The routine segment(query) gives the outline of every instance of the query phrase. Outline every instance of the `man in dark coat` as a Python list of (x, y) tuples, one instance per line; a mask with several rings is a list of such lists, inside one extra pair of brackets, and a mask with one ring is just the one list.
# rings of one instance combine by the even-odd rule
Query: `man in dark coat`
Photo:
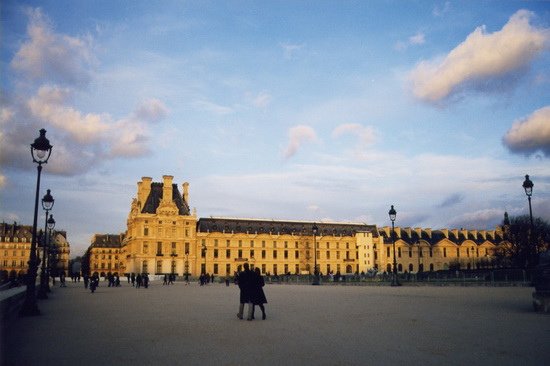
[(248, 305), (248, 313), (247, 320), (252, 320), (252, 312), (253, 306), (252, 302), (251, 293), (254, 279), (254, 273), (250, 269), (248, 263), (244, 263), (244, 271), (240, 272), (238, 276), (238, 285), (240, 289), (240, 300), (239, 311), (237, 315), (238, 319), (243, 319), (244, 305), (246, 302)]

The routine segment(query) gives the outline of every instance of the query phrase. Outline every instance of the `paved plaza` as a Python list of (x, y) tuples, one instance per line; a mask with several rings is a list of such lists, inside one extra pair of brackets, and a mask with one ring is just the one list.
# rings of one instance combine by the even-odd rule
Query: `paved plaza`
[(255, 321), (239, 320), (236, 316), (238, 308), (238, 287), (234, 285), (210, 284), (202, 287), (195, 283), (188, 285), (178, 282), (169, 287), (156, 280), (148, 289), (136, 289), (124, 282), (121, 288), (109, 288), (103, 283), (93, 295), (80, 284), (69, 283), (67, 288), (56, 287), (48, 300), (39, 301), (42, 316), (16, 319), (2, 341), (3, 365), (314, 365), (550, 365), (550, 315), (532, 312), (531, 287), (426, 287), (352, 286), (266, 285), (265, 290), (268, 299), (266, 320), (261, 320), (261, 313), (258, 308)]

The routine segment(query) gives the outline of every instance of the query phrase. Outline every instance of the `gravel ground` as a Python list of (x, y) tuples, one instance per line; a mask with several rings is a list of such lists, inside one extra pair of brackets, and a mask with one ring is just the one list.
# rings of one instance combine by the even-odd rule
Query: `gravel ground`
[(108, 288), (104, 282), (93, 295), (80, 284), (69, 283), (67, 288), (56, 287), (48, 300), (38, 301), (42, 316), (16, 319), (2, 338), (2, 364), (7, 365), (239, 365), (545, 365), (550, 365), (550, 315), (533, 312), (531, 300), (532, 288), (522, 287), (430, 287), (266, 285), (265, 292), (268, 299), (266, 320), (261, 320), (261, 313), (258, 308), (255, 321), (239, 320), (236, 315), (238, 308), (238, 288), (234, 285), (210, 284), (202, 287), (195, 283), (166, 286), (156, 281), (147, 289), (135, 289), (124, 282), (120, 288)]

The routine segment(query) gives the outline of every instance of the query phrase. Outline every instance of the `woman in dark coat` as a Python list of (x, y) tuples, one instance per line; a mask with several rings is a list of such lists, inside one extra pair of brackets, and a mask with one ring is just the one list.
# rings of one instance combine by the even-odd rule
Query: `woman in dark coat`
[(264, 304), (268, 302), (267, 301), (263, 288), (265, 284), (263, 277), (261, 274), (260, 270), (257, 266), (255, 269), (255, 274), (253, 278), (251, 289), (251, 296), (253, 305), (252, 314), (252, 319), (254, 319), (254, 309), (255, 305), (259, 306), (262, 312), (262, 319), (265, 320), (266, 316)]

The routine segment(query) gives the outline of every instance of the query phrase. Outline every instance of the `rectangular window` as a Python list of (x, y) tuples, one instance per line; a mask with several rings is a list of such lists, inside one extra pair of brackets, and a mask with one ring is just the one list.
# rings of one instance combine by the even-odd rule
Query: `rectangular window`
[(144, 236), (148, 236), (149, 232), (149, 228), (147, 227), (145, 227), (144, 230)]
[(401, 248), (398, 248), (398, 257), (401, 258)]
[(431, 248), (429, 248), (429, 256), (432, 257), (433, 257), (433, 249)]
[(230, 240), (226, 240), (226, 246), (229, 247), (230, 245)]
[(299, 274), (299, 264), (295, 264), (295, 274)]
[(214, 270), (214, 274), (218, 274), (218, 265), (216, 262), (214, 265), (214, 269), (212, 270)]
[(284, 264), (284, 272), (286, 275), (289, 271), (288, 270), (288, 264)]
[(238, 242), (238, 246), (241, 247), (242, 247), (242, 240), (239, 240)]
[(336, 253), (336, 259), (339, 260), (340, 258), (340, 253), (338, 250)]
[(162, 272), (162, 261), (157, 261), (156, 273), (159, 274), (163, 273)]
[(242, 250), (239, 249), (238, 252), (238, 258), (242, 258)]
[(275, 241), (273, 241), (273, 248), (277, 248), (277, 242)]
[(330, 251), (327, 250), (326, 253), (326, 259), (329, 260), (330, 258)]
[(286, 241), (284, 241), (284, 247), (285, 249), (288, 248), (288, 242)]
[(254, 253), (255, 255), (254, 251), (255, 250), (250, 250), (250, 258), (255, 258)]
[(412, 256), (412, 248), (409, 248), (409, 258), (413, 257)]
[(298, 249), (298, 243), (296, 240), (295, 245), (295, 249)]
[(226, 274), (230, 274), (231, 272), (231, 266), (230, 264), (226, 264)]
[[(288, 250), (284, 250), (284, 259), (288, 259)], [(285, 270), (285, 273), (289, 271)]]
[(157, 242), (157, 253), (158, 255), (162, 255), (162, 242)]
[(214, 249), (214, 258), (218, 258), (218, 249)]
[(299, 259), (299, 252), (297, 249), (295, 252), (295, 259)]
[(143, 245), (143, 253), (146, 254), (148, 253), (148, 242), (144, 242)]
[(201, 241), (201, 246), (204, 246), (202, 247), (206, 246), (206, 241), (207, 240), (203, 239)]
[(266, 257), (266, 250), (262, 250), (261, 255), (262, 259), (265, 259)]
[(265, 248), (266, 242), (265, 244), (265, 240), (263, 240), (262, 243), (262, 248)]
[(275, 250), (273, 250), (273, 259), (277, 259), (277, 251)]
[(231, 257), (230, 252), (231, 252), (230, 249), (227, 249), (226, 252), (226, 258), (229, 259)]
[(261, 270), (263, 274), (264, 273), (265, 275), (266, 271), (266, 264), (262, 264), (261, 266)]
[(218, 239), (215, 239), (214, 242), (214, 246), (217, 247), (218, 245)]
[(250, 247), (253, 248), (254, 246), (254, 240), (251, 240), (250, 243)]
[(421, 248), (419, 248), (419, 257), (423, 257), (423, 249)]
[(276, 276), (277, 274), (277, 264), (273, 264), (273, 272)]

